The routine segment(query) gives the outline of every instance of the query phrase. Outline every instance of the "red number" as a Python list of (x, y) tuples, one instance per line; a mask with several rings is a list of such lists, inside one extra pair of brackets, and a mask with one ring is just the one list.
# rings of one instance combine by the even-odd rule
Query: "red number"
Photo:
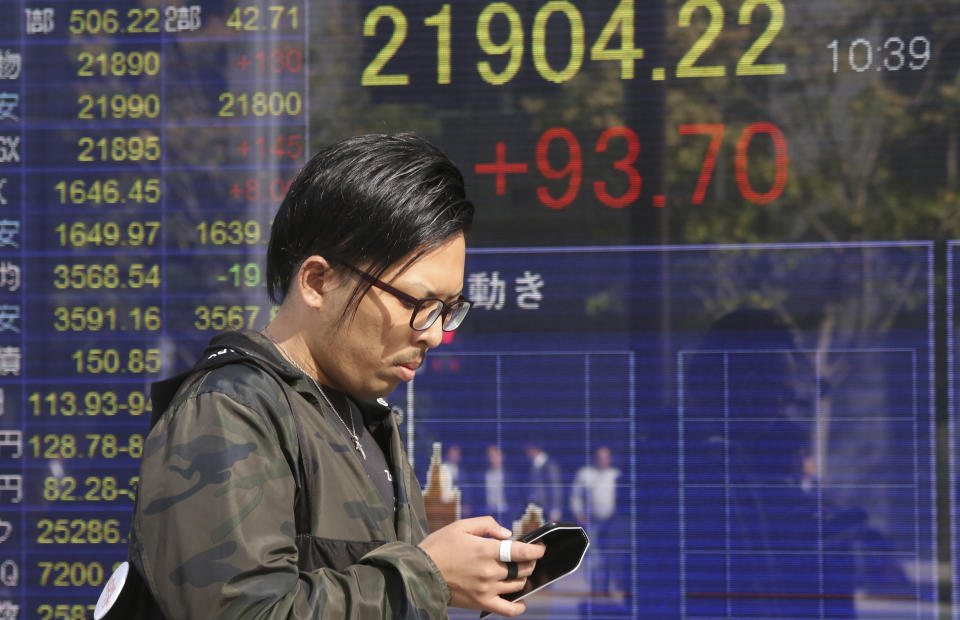
[(303, 137), (299, 134), (291, 134), (287, 136), (287, 154), (290, 159), (299, 159), (303, 154)]
[(235, 182), (229, 191), (230, 196), (235, 200), (256, 201), (259, 197), (259, 182), (255, 179), (246, 179), (242, 186), (239, 182)]
[(246, 180), (244, 187), (245, 187), (244, 196), (247, 201), (258, 201), (260, 194), (260, 188), (259, 181), (256, 179), (250, 178)]
[[(738, 187), (743, 197), (751, 202), (760, 205), (773, 201), (781, 195), (787, 182), (788, 170), (788, 161), (787, 144), (783, 133), (772, 123), (762, 122), (749, 125), (743, 132), (737, 141), (735, 155), (735, 174)], [(770, 134), (774, 148), (775, 175), (773, 184), (770, 190), (765, 193), (761, 194), (754, 190), (750, 182), (748, 171), (748, 152), (752, 138), (759, 133)]]
[(640, 151), (640, 144), (637, 135), (630, 128), (620, 126), (606, 129), (597, 140), (596, 147), (596, 152), (606, 152), (610, 138), (620, 137), (625, 138), (627, 143), (627, 154), (622, 158), (614, 163), (613, 167), (621, 171), (628, 177), (629, 186), (626, 192), (620, 197), (613, 197), (606, 191), (606, 181), (594, 181), (594, 188), (595, 196), (604, 204), (613, 208), (621, 208), (635, 201), (641, 192), (642, 184), (642, 177), (633, 165)]
[(285, 136), (277, 136), (274, 142), (274, 146), (270, 151), (271, 154), (279, 158), (283, 158), (286, 154), (285, 145)]
[(233, 199), (249, 202), (256, 202), (262, 199), (268, 199), (272, 202), (276, 202), (283, 199), (296, 177), (288, 179), (276, 177), (266, 182), (261, 187), (261, 181), (257, 178), (247, 178), (242, 185), (236, 182), (229, 191)]
[[(281, 66), (285, 68), (287, 72), (295, 73), (300, 72), (303, 67), (303, 59), (302, 52), (298, 49), (294, 48), (287, 51), (283, 58)], [(273, 53), (276, 55), (282, 53), (278, 50)]]
[(283, 199), (292, 184), (295, 180), (295, 176), (289, 179), (275, 178), (271, 180), (270, 187), (270, 199), (275, 202)]
[[(256, 156), (262, 159), (268, 158), (268, 155), (281, 159), (286, 158), (293, 160), (299, 159), (303, 154), (304, 146), (302, 134), (290, 134), (277, 136), (270, 147), (267, 140), (264, 136), (258, 137), (255, 142), (256, 152)], [(241, 146), (241, 152), (245, 155), (250, 148), (246, 146)]]
[[(568, 187), (564, 194), (557, 198), (552, 197), (546, 186), (538, 186), (537, 193), (539, 200), (546, 206), (553, 209), (560, 209), (570, 204), (575, 198), (581, 184), (583, 164), (581, 148), (575, 136), (567, 128), (555, 127), (544, 132), (539, 141), (536, 148), (536, 157), (538, 169), (545, 178), (555, 180), (569, 177)], [(566, 142), (568, 155), (567, 163), (562, 169), (555, 169), (549, 163), (548, 152), (550, 145), (556, 138)]]
[(725, 126), (721, 124), (690, 124), (678, 126), (679, 135), (695, 135), (706, 134), (712, 136), (706, 152), (691, 203), (696, 204), (702, 204), (704, 199), (706, 190), (711, 180), (715, 167), (716, 161), (725, 131)]
[(286, 72), (295, 73), (300, 71), (303, 66), (303, 61), (302, 52), (298, 49), (294, 48), (289, 50), (285, 53), (281, 50), (274, 50), (270, 52), (268, 57), (267, 52), (261, 51), (257, 52), (254, 56), (259, 72), (263, 73), (268, 71), (274, 73), (281, 73)]

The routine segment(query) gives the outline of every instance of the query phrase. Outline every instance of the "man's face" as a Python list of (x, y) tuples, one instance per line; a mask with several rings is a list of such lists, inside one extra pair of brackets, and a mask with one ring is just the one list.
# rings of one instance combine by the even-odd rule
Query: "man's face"
[(611, 454), (610, 450), (606, 447), (601, 447), (597, 449), (595, 454), (596, 464), (599, 468), (604, 469), (611, 465)]
[[(361, 300), (352, 319), (338, 329), (315, 335), (311, 349), (325, 383), (360, 399), (368, 400), (389, 394), (403, 381), (410, 381), (421, 364), (427, 351), (440, 344), (442, 337), (441, 318), (426, 330), (418, 331), (410, 327), (412, 308), (389, 293), (372, 286)], [(409, 258), (402, 259), (384, 273), (381, 279), (396, 288), (416, 298), (435, 297), (448, 302), (457, 299), (462, 292), (465, 257), (465, 237), (458, 233), (423, 255), (401, 272)], [(341, 312), (350, 293), (357, 284), (356, 277), (342, 267), (337, 272), (341, 280), (330, 298), (332, 311)]]

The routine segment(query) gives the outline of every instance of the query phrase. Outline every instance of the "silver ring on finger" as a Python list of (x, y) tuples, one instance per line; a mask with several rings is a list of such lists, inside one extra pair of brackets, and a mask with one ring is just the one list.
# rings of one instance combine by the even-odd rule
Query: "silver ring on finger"
[(501, 540), (499, 547), (499, 559), (501, 562), (508, 563), (512, 560), (511, 556), (511, 552), (512, 540), (506, 539), (508, 540)]

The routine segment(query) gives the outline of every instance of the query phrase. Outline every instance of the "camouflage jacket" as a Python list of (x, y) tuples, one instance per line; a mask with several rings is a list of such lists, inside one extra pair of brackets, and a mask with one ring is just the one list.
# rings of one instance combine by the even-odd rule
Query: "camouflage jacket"
[(324, 404), (307, 378), (287, 363), (261, 334), (229, 332), (215, 337), (194, 371), (154, 386), (155, 412), (160, 412), (145, 444), (129, 554), (168, 619), (259, 618), (446, 618), (450, 592), (435, 563), (416, 545), (428, 532), (420, 487), (407, 460), (394, 416), (382, 401), (362, 406), (367, 428), (377, 438), (394, 473), (397, 515), (385, 502), (336, 423), (337, 413)]

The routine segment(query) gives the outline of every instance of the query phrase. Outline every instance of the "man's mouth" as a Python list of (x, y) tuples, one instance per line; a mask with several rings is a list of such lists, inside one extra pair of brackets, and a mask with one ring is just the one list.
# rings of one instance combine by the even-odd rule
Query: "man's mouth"
[(415, 360), (411, 361), (405, 362), (398, 364), (413, 371), (415, 371), (420, 367), (422, 362), (419, 360)]
[(412, 380), (417, 370), (422, 364), (423, 358), (418, 358), (416, 359), (399, 362), (394, 365), (398, 368), (398, 373), (401, 379), (406, 382)]

